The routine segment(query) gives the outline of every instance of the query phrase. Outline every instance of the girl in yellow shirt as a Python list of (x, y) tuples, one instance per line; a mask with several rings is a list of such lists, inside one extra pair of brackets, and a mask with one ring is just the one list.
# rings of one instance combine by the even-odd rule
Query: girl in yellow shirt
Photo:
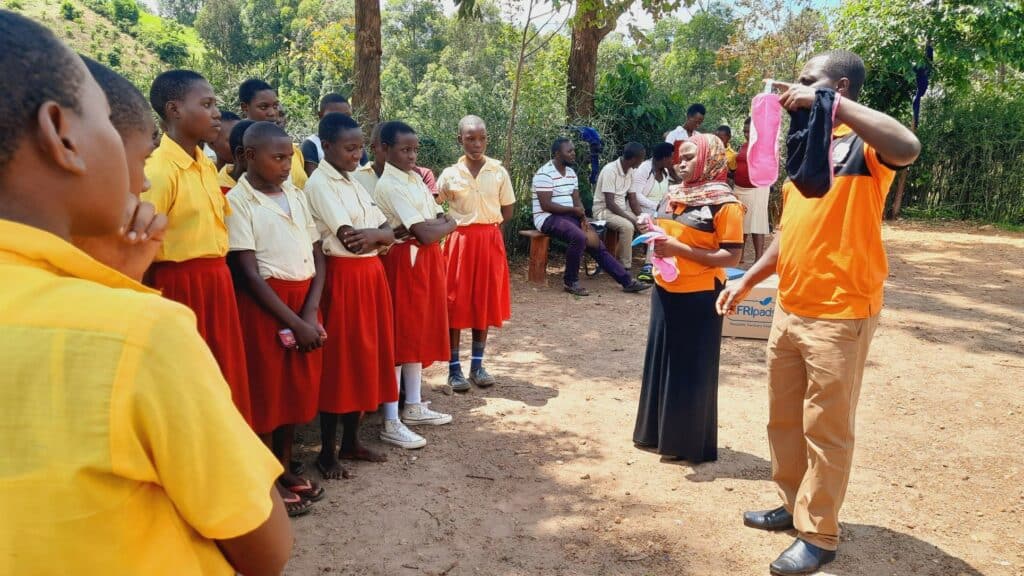
[(216, 95), (208, 82), (200, 74), (186, 70), (172, 70), (161, 74), (155, 79), (150, 91), (150, 101), (166, 128), (159, 145), (147, 162), (145, 171), (152, 187), (141, 196), (168, 217), (168, 227), (162, 248), (148, 274), (149, 282), (166, 297), (187, 305), (196, 314), (198, 328), (212, 351), (232, 389), (232, 396), (241, 414), (251, 423), (251, 407), (245, 354), (231, 274), (225, 260), (230, 245), (225, 218), (229, 210), (228, 203), (220, 189), (215, 165), (202, 151), (198, 143), (213, 141), (219, 137), (221, 124)]

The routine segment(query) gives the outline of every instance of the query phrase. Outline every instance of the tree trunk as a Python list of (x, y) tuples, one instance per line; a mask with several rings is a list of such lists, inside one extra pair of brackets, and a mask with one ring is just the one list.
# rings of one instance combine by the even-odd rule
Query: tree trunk
[(571, 43), (568, 65), (567, 105), (566, 112), (568, 122), (573, 122), (577, 119), (591, 117), (594, 112), (594, 97), (596, 85), (596, 69), (599, 43), (614, 29), (618, 17), (623, 12), (616, 10), (610, 14), (600, 15), (595, 2), (580, 2), (573, 20)]
[[(899, 220), (901, 213), (906, 182), (910, 166), (901, 170), (898, 176), (896, 189), (893, 197), (893, 201), (887, 219), (892, 220)], [(913, 132), (917, 134), (918, 125), (916, 120), (914, 120), (911, 127)]]
[(355, 5), (356, 48), (354, 72), (354, 86), (352, 96), (353, 104), (357, 109), (367, 127), (375, 126), (379, 121), (381, 102), (380, 79), (382, 50), (381, 43), (381, 20), (379, 0), (356, 0)]

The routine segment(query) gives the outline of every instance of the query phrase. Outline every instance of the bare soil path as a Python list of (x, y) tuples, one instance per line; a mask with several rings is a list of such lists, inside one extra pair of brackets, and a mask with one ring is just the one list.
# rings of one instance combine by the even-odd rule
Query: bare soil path
[[(766, 440), (767, 396), (763, 341), (724, 339), (720, 388), (720, 461), (695, 467), (660, 462), (658, 455), (636, 450), (631, 441), (647, 329), (648, 297), (622, 294), (606, 276), (586, 283), (594, 295), (579, 300), (561, 292), (553, 261), (550, 289), (539, 289), (523, 282), (523, 270), (514, 270), (513, 321), (491, 338), (488, 366), (502, 384), (490, 390), (452, 396), (426, 391), (435, 408), (454, 414), (454, 425), (422, 431), (430, 445), (415, 453), (388, 448), (389, 463), (353, 465), (354, 479), (327, 483), (329, 494), (310, 515), (296, 520), (297, 542), (288, 574), (433, 575), (759, 575), (793, 537), (744, 529), (740, 517), (742, 510), (776, 505)], [(885, 311), (868, 362), (859, 412), (857, 454), (842, 519), (844, 531), (840, 557), (825, 573), (844, 576), (917, 575), (1024, 575), (1024, 237), (955, 225), (898, 224), (885, 229), (891, 267)], [(315, 427), (304, 429), (307, 460), (318, 449)], [(427, 371), (429, 384), (443, 383), (446, 367), (436, 366)], [(379, 424), (371, 419), (364, 437), (375, 446)]]

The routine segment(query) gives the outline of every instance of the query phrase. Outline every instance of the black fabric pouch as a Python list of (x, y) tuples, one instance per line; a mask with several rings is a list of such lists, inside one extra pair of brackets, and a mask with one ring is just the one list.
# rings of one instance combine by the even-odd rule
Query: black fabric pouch
[(814, 103), (810, 109), (801, 109), (790, 113), (791, 120), (787, 138), (787, 158), (786, 167), (789, 178), (805, 197), (823, 197), (832, 186), (833, 170), (831, 149), (835, 107), (839, 97), (833, 89), (820, 88), (816, 90)]

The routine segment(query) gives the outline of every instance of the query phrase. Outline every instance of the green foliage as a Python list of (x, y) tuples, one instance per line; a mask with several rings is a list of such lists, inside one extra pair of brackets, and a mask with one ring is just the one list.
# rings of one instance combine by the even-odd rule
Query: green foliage
[(92, 11), (108, 19), (113, 19), (113, 5), (107, 0), (83, 0), (83, 4)]
[[(849, 0), (829, 19), (816, 0), (739, 0), (693, 11), (688, 21), (664, 16), (642, 40), (612, 33), (599, 45), (594, 117), (589, 120), (606, 141), (601, 163), (611, 161), (625, 142), (633, 139), (651, 147), (665, 131), (684, 121), (686, 107), (695, 101), (707, 105), (706, 132), (723, 122), (733, 126), (735, 135), (763, 76), (792, 79), (813, 52), (832, 46), (851, 47), (864, 56), (869, 68), (866, 101), (907, 121), (914, 65), (920, 62), (925, 41), (930, 39), (936, 51), (932, 93), (927, 97), (920, 131), (925, 153), (909, 174), (904, 205), (908, 215), (986, 219), (1024, 226), (1024, 143), (1022, 21), (1015, 4), (995, 1), (985, 12), (959, 3), (922, 3)], [(474, 19), (448, 18), (432, 0), (388, 0), (382, 15), (382, 117), (410, 121), (422, 138), (421, 163), (438, 173), (461, 155), (455, 136), (458, 119), (472, 112), (489, 124), (489, 155), (500, 159), (510, 147), (509, 169), (518, 201), (512, 229), (530, 228), (530, 183), (537, 168), (548, 160), (550, 140), (560, 135), (575, 136), (565, 128), (566, 76), (571, 41), (565, 29), (540, 46), (558, 21), (539, 31), (523, 67), (514, 131), (508, 129), (523, 22), (509, 21), (494, 1), (472, 2)], [(354, 58), (354, 0), (161, 0), (161, 11), (187, 21), (194, 7), (194, 29), (141, 11), (128, 0), (50, 0), (51, 10), (39, 17), (66, 28), (64, 37), (93, 44), (87, 52), (129, 75), (145, 91), (154, 74), (173, 66), (188, 66), (205, 75), (229, 108), (237, 110), (237, 85), (248, 77), (260, 77), (276, 86), (289, 117), (289, 131), (299, 139), (316, 129), (316, 102), (328, 91), (351, 95)], [(146, 52), (128, 46), (115, 26), (64, 23), (63, 4), (86, 7), (129, 31), (161, 58), (163, 64), (154, 67)], [(586, 144), (577, 139), (582, 197), (589, 204), (589, 160)], [(510, 252), (522, 248), (510, 237)]]
[[(204, 0), (159, 0), (158, 3), (161, 14), (174, 20), (181, 24), (191, 26), (195, 21), (198, 14), (204, 3)], [(212, 0), (212, 4), (223, 0)]]
[(252, 56), (249, 49), (248, 40), (240, 24), (242, 8), (242, 2), (238, 0), (218, 0), (204, 5), (197, 17), (195, 24), (195, 28), (200, 37), (209, 47), (213, 49), (223, 62), (228, 65), (236, 65), (243, 64), (251, 60)]
[(139, 19), (139, 9), (134, 0), (111, 0), (113, 16), (114, 22), (126, 27), (136, 25)]
[(158, 26), (148, 28), (145, 34), (140, 35), (140, 39), (164, 62), (172, 66), (179, 67), (185, 66), (189, 61), (190, 55), (188, 42), (185, 36), (185, 29), (179, 24), (168, 21), (161, 21)]
[(1018, 225), (1024, 224), (1024, 104), (1019, 88), (1007, 91), (986, 88), (961, 98), (950, 94), (925, 101), (919, 133), (923, 148), (922, 156), (910, 171), (904, 203), (911, 215), (940, 216), (1001, 222)]
[(915, 88), (915, 67), (926, 65), (925, 46), (930, 43), (934, 49), (934, 62), (930, 65), (933, 82), (942, 85), (945, 91), (970, 90), (973, 83), (1005, 79), (1008, 71), (1019, 73), (1024, 59), (1024, 5), (1018, 2), (986, 2), (969, 4), (960, 2), (925, 3), (921, 2), (891, 2), (884, 0), (853, 0), (841, 6), (833, 34), (835, 43), (859, 53), (871, 68), (862, 99), (872, 106), (906, 118)]
[(638, 141), (649, 147), (661, 140), (660, 136), (677, 116), (676, 111), (685, 110), (685, 105), (682, 100), (655, 88), (649, 59), (644, 56), (634, 55), (620, 62), (613, 68), (603, 73), (599, 79), (595, 103), (596, 116), (609, 121), (610, 136), (619, 142)]
[(728, 44), (721, 47), (718, 54), (719, 58), (735, 70), (735, 78), (732, 84), (737, 92), (749, 99), (763, 87), (762, 79), (769, 78), (786, 81), (796, 81), (804, 63), (817, 52), (829, 48), (830, 44), (828, 35), (829, 25), (826, 14), (815, 8), (817, 4), (814, 0), (737, 0), (735, 4), (735, 14), (742, 14)]
[(436, 60), (439, 53), (444, 49), (446, 41), (443, 34), (448, 24), (437, 3), (431, 0), (388, 0), (384, 13), (386, 17), (382, 23), (382, 37), (386, 40), (385, 53), (388, 60), (396, 59), (404, 63), (414, 84), (422, 80), (426, 74), (428, 65)]
[(60, 6), (60, 13), (63, 19), (70, 21), (76, 21), (81, 17), (82, 13), (70, 0), (64, 0)]
[(117, 69), (121, 64), (122, 58), (121, 47), (116, 45), (111, 48), (111, 51), (107, 54), (106, 61), (112, 68)]
[(22, 0), (7, 0), (6, 4), (6, 8), (13, 11), (20, 11), (24, 9), (24, 5)]

